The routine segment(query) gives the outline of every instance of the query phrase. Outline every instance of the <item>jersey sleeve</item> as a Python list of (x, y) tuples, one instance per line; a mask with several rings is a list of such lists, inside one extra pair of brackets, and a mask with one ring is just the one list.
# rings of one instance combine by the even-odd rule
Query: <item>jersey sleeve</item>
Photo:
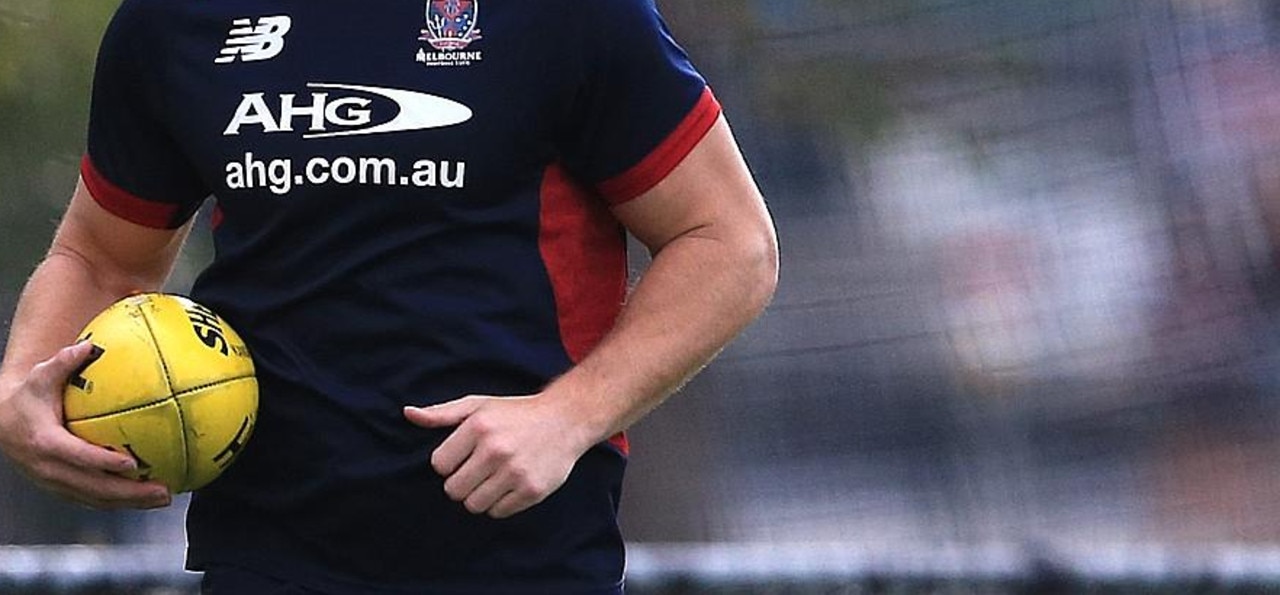
[(721, 108), (700, 73), (695, 69), (684, 50), (674, 40), (652, 0), (598, 0), (587, 4), (595, 11), (585, 36), (594, 42), (587, 50), (586, 81), (573, 115), (574, 129), (564, 155), (566, 166), (579, 179), (595, 187), (610, 204), (620, 204), (641, 195), (666, 177), (707, 133), (719, 117)]
[(195, 169), (186, 159), (171, 130), (166, 127), (162, 97), (164, 51), (157, 36), (163, 29), (148, 24), (147, 7), (139, 0), (126, 0), (116, 12), (100, 46), (94, 77), (86, 152), (81, 161), (81, 177), (94, 200), (109, 212), (135, 223), (154, 228), (176, 228), (188, 221), (209, 193)]

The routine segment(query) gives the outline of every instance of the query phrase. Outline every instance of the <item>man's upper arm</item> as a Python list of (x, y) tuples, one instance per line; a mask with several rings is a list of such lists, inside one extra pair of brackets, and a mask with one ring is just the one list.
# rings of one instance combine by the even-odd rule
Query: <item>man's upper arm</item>
[(682, 236), (694, 236), (730, 241), (744, 248), (769, 252), (776, 250), (776, 240), (772, 223), (762, 198), (724, 118), (720, 117), (708, 132), (672, 172), (653, 188), (638, 197), (614, 207), (613, 213), (635, 237), (656, 253), (673, 240)]
[(99, 284), (125, 291), (151, 290), (158, 289), (168, 274), (190, 227), (190, 222), (176, 229), (158, 229), (139, 225), (115, 215), (98, 204), (87, 189), (83, 180), (79, 180), (50, 250), (50, 256), (63, 255), (83, 261)]

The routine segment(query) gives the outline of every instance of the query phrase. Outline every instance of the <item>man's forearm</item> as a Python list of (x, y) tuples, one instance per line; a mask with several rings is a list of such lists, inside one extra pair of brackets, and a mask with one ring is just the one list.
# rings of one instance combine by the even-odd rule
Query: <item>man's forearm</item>
[(88, 263), (73, 253), (55, 250), (37, 267), (23, 291), (11, 322), (3, 363), (0, 367), (0, 384), (15, 382), (36, 364), (75, 340), (78, 333), (91, 318), (114, 301), (132, 289), (122, 284), (104, 284), (90, 271)]
[(157, 290), (166, 278), (189, 230), (189, 225), (175, 230), (154, 230), (140, 227), (117, 218), (98, 206), (81, 181), (77, 187), (48, 253), (27, 282), (9, 327), (5, 356), (0, 368), (0, 388), (27, 374), (35, 364), (47, 358), (74, 340), (85, 324), (114, 301), (132, 292)]
[(777, 281), (777, 252), (771, 236), (763, 233), (742, 237), (717, 237), (714, 230), (686, 234), (662, 248), (636, 287), (613, 330), (587, 358), (565, 375), (553, 382), (543, 394), (564, 400), (591, 442), (603, 440), (638, 421), (710, 361), (730, 340), (759, 315), (771, 297)]

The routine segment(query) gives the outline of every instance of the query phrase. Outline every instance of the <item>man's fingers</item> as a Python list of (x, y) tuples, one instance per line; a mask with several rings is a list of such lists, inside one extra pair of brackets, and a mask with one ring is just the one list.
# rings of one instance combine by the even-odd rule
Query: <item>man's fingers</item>
[(48, 432), (43, 438), (43, 444), (50, 456), (63, 460), (74, 466), (84, 469), (113, 473), (125, 473), (137, 470), (137, 462), (132, 456), (87, 442), (60, 427)]
[(505, 495), (510, 492), (507, 482), (495, 476), (490, 478), (471, 491), (462, 502), (467, 510), (474, 514), (480, 514), (488, 512)]
[[(83, 443), (85, 449), (69, 444), (60, 445), (49, 451), (48, 457), (32, 468), (33, 476), (38, 482), (67, 497), (92, 507), (106, 509), (129, 508), (153, 508), (167, 506), (171, 501), (171, 495), (165, 486), (157, 482), (144, 482), (117, 474), (136, 469), (136, 462), (130, 457), (111, 452), (103, 448)], [(75, 449), (76, 454), (68, 456), (63, 449)], [(70, 440), (79, 440), (72, 436)]]
[(106, 510), (125, 509), (150, 509), (166, 507), (172, 503), (172, 496), (163, 485), (153, 482), (143, 482), (109, 474), (102, 474), (95, 477), (87, 476), (86, 481), (64, 493), (69, 497), (93, 508)]
[(30, 467), (30, 473), (36, 481), (56, 492), (84, 504), (98, 508), (152, 508), (167, 505), (171, 499), (166, 488), (159, 483), (145, 483), (118, 475), (137, 469), (137, 463), (132, 457), (83, 441), (59, 425), (38, 434), (35, 440), (40, 455)]
[(479, 397), (465, 397), (456, 400), (428, 407), (421, 407), (405, 406), (404, 411), (405, 417), (411, 422), (422, 427), (431, 428), (458, 426), (484, 403), (486, 399)]
[(476, 445), (477, 437), (468, 427), (460, 427), (451, 434), (432, 454), (430, 462), (433, 468), (441, 475), (447, 478), (454, 474), (470, 456)]
[(151, 509), (164, 507), (172, 504), (172, 496), (164, 486), (156, 482), (143, 482), (109, 474), (102, 474), (91, 478), (93, 485), (81, 491), (88, 499), (87, 504), (96, 508), (107, 509)]
[(30, 379), (42, 389), (41, 393), (48, 394), (51, 390), (61, 395), (61, 389), (75, 370), (85, 363), (95, 351), (95, 346), (85, 340), (63, 348), (50, 358), (34, 366), (31, 372)]
[(441, 404), (423, 408), (408, 406), (404, 407), (404, 415), (410, 422), (425, 428), (458, 427), (432, 454), (431, 463), (434, 469), (443, 476), (448, 477), (454, 474), (470, 455), (477, 442), (475, 428), (464, 426), (463, 422), (483, 405), (487, 402), (487, 398), (471, 396)]
[(118, 474), (137, 470), (137, 462), (130, 456), (88, 443), (60, 428), (48, 433), (42, 438), (46, 460), (35, 469), (40, 481), (60, 493), (80, 502), (96, 508), (154, 508), (169, 505), (171, 496), (165, 486), (156, 482), (141, 482)]
[(491, 460), (486, 460), (473, 454), (454, 472), (447, 476), (444, 486), (445, 492), (454, 500), (460, 502), (468, 500), (476, 489), (484, 483), (494, 472), (496, 468)]
[(502, 519), (507, 518), (527, 509), (542, 500), (529, 497), (516, 491), (508, 491), (501, 498), (488, 509), (488, 514), (491, 518), (498, 519)]

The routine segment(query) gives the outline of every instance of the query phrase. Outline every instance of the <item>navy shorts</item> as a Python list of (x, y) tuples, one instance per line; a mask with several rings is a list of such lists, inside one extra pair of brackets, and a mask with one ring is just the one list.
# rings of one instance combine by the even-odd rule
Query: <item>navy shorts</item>
[(211, 566), (205, 570), (201, 583), (201, 595), (322, 595), (321, 592), (277, 578), (232, 566)]
[[(201, 595), (328, 595), (332, 593), (366, 593), (366, 590), (353, 591), (348, 589), (341, 589), (336, 591), (318, 590), (282, 579), (239, 567), (228, 565), (210, 565), (206, 568), (201, 584)], [(590, 590), (591, 595), (623, 595), (624, 589), (620, 585), (606, 591)], [(541, 594), (553, 593), (558, 595), (567, 591), (551, 591), (539, 589), (535, 592)], [(457, 590), (449, 590), (448, 593), (457, 593)], [(584, 593), (575, 589), (574, 593)], [(410, 591), (395, 591), (398, 593)], [(521, 591), (531, 593), (536, 591)]]

